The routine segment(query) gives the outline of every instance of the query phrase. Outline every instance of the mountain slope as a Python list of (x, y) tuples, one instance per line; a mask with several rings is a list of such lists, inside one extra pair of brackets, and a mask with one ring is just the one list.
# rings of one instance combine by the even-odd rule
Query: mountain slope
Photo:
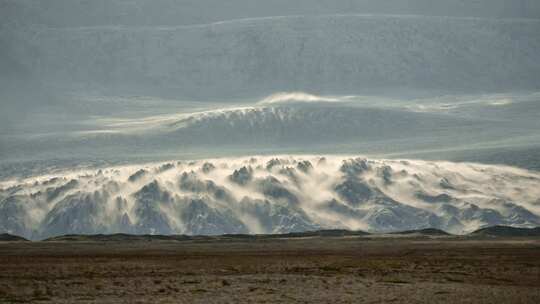
[(323, 143), (350, 143), (374, 140), (394, 139), (406, 136), (412, 139), (424, 135), (444, 134), (449, 130), (461, 128), (478, 128), (486, 123), (482, 121), (467, 119), (434, 113), (418, 113), (409, 111), (328, 104), (321, 103), (308, 105), (281, 105), (257, 107), (219, 111), (211, 111), (186, 117), (168, 125), (160, 130), (163, 137), (162, 141), (166, 142), (171, 140), (181, 142), (187, 145), (205, 145), (226, 144), (254, 146), (260, 147), (265, 146), (288, 144), (292, 146), (305, 145), (315, 145)]
[(74, 170), (51, 175), (1, 182), (0, 190), (0, 230), (34, 239), (67, 234), (108, 234), (112, 233), (208, 235), (258, 233), (282, 233), (334, 229), (364, 230), (370, 232), (386, 232), (435, 228), (459, 234), (470, 232), (485, 226), (508, 225), (519, 227), (531, 227), (540, 225), (540, 174), (510, 167), (458, 163), (403, 160), (369, 160), (361, 158), (300, 156), (284, 156), (275, 158), (267, 157), (220, 159), (111, 167), (93, 170)]

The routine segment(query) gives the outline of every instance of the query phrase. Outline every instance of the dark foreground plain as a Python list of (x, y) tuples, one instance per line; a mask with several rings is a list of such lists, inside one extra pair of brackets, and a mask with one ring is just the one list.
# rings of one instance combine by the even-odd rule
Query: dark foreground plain
[(540, 303), (540, 239), (536, 237), (515, 237), (422, 235), (414, 234), (372, 236), (366, 235), (257, 238), (228, 237), (181, 240), (136, 239), (128, 240), (103, 240), (71, 239), (35, 242), (0, 242), (0, 303), (302, 303)]

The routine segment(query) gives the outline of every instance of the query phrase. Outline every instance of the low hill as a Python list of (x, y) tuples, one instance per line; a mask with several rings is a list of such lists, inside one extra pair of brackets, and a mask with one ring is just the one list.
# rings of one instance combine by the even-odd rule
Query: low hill
[(519, 228), (507, 226), (491, 226), (493, 227), (488, 227), (480, 229), (475, 231), (470, 234), (472, 236), (488, 236), (521, 237), (540, 236), (540, 227), (532, 228)]
[(13, 242), (24, 241), (28, 241), (28, 240), (22, 237), (17, 236), (6, 233), (2, 233), (1, 235), (0, 233), (0, 242)]
[(199, 235), (195, 236), (181, 235), (140, 235), (117, 233), (119, 234), (108, 234), (82, 235), (72, 234), (53, 237), (45, 239), (44, 241), (51, 242), (127, 242), (154, 241), (190, 241), (243, 240), (271, 239), (276, 238), (291, 238), (314, 237), (332, 237), (355, 236), (360, 236), (369, 235), (369, 233), (362, 231), (353, 231), (338, 229), (332, 229), (328, 230), (323, 230), (300, 232), (296, 232), (281, 234), (234, 234), (212, 235)]
[[(42, 240), (48, 242), (135, 242), (168, 241), (188, 241), (199, 242), (222, 241), (250, 241), (286, 238), (330, 237), (365, 236), (373, 237), (382, 236), (436, 236), (457, 236), (435, 228), (427, 228), (423, 229), (410, 230), (379, 234), (377, 233), (370, 233), (358, 230), (354, 231), (342, 229), (335, 229), (319, 230), (278, 234), (233, 234), (211, 235), (155, 235), (145, 234), (143, 235), (119, 233), (115, 234), (97, 234), (93, 235), (73, 234), (52, 237)], [(475, 231), (465, 236), (480, 237), (540, 237), (540, 227), (532, 228), (519, 228), (507, 226), (490, 226)], [(29, 241), (25, 238), (5, 233), (0, 235), (0, 242), (5, 241)]]
[(96, 241), (101, 242), (127, 242), (150, 241), (176, 241), (187, 240), (192, 239), (192, 237), (181, 235), (138, 235), (118, 233), (119, 234), (106, 234), (84, 235), (72, 234), (53, 237), (45, 239), (44, 241), (67, 242), (92, 242)]
[(371, 234), (363, 231), (355, 231), (340, 229), (329, 229), (327, 230), (322, 230), (290, 233), (278, 235), (275, 236), (282, 237), (333, 237), (354, 236), (363, 236)]
[(424, 228), (426, 229), (409, 230), (391, 233), (393, 234), (408, 235), (416, 234), (416, 235), (437, 236), (448, 236), (452, 235), (442, 230), (434, 228)]

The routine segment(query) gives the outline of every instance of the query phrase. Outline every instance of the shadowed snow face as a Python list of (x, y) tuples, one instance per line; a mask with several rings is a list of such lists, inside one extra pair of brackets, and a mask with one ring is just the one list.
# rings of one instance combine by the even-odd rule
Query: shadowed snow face
[(66, 172), (53, 176), (39, 176), (18, 180), (3, 181), (0, 185), (0, 230), (33, 238), (72, 233), (110, 233), (117, 232), (163, 234), (279, 233), (327, 228), (361, 229), (371, 231), (390, 231), (434, 227), (461, 234), (488, 225), (536, 226), (540, 224), (540, 174), (510, 167), (481, 165), (462, 163), (367, 159), (336, 156), (279, 156), (269, 157), (237, 158), (158, 163)]

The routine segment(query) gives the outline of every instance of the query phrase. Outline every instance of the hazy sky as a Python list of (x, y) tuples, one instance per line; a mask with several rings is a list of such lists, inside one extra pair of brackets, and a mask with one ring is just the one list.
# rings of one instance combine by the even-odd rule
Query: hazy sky
[[(122, 155), (143, 155), (149, 157), (158, 153), (190, 155), (204, 152), (211, 154), (248, 152), (313, 151), (397, 153), (415, 148), (435, 151), (452, 147), (513, 147), (533, 142), (537, 135), (538, 94), (540, 87), (540, 2), (532, 0), (432, 1), (423, 0), (351, 1), (254, 1), (250, 0), (142, 1), (0, 0), (0, 155), (1, 159), (48, 159), (58, 157), (99, 158)], [(287, 103), (267, 103), (277, 96), (286, 96)], [(317, 103), (303, 103), (297, 96)]]

